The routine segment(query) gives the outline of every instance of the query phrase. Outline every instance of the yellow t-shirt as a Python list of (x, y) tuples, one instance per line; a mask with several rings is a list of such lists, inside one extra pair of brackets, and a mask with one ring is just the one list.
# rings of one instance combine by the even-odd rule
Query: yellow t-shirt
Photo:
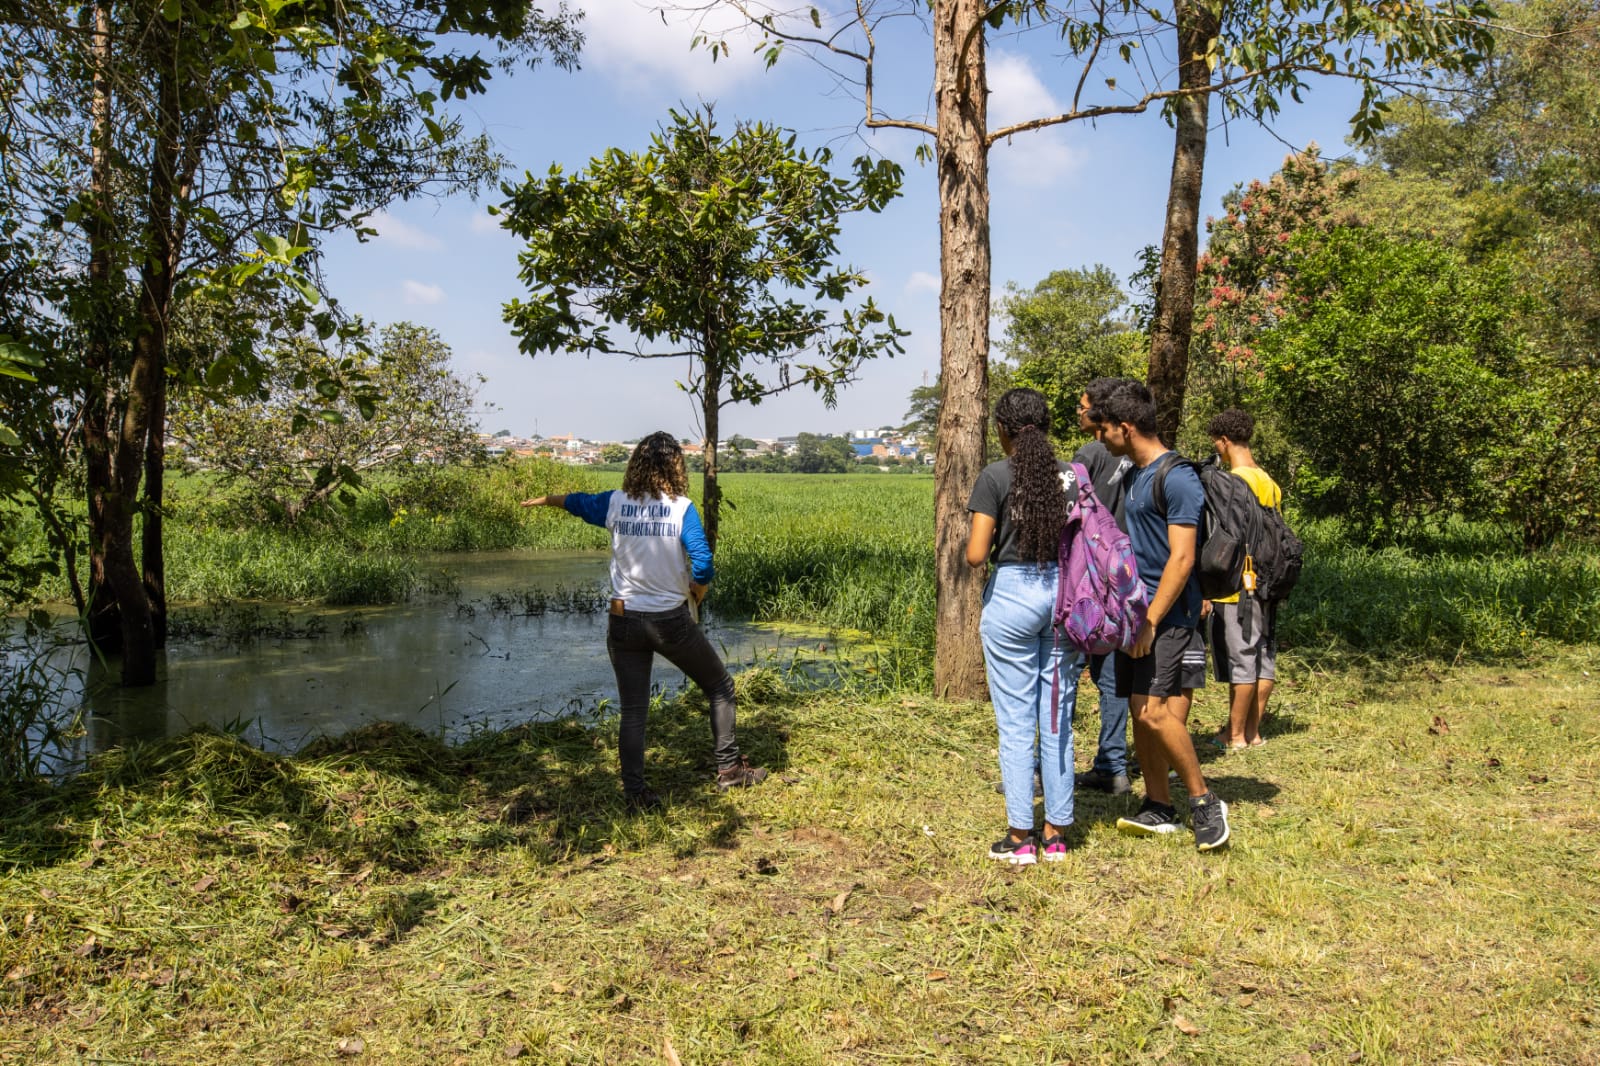
[[(1265, 471), (1258, 467), (1233, 468), (1232, 473), (1246, 481), (1262, 505), (1266, 507), (1281, 507), (1282, 494), (1279, 487)], [(1237, 603), (1240, 596), (1236, 593), (1230, 596), (1214, 599), (1213, 603)]]

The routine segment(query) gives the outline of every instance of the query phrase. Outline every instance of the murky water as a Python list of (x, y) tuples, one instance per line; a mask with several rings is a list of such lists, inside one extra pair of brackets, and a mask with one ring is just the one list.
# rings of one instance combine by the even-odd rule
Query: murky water
[[(447, 575), (456, 588), (401, 607), (287, 611), (268, 605), (257, 617), (271, 632), (254, 639), (239, 632), (237, 608), (224, 619), (178, 610), (174, 620), (195, 619), (213, 635), (174, 639), (165, 652), (156, 686), (123, 690), (116, 682), (116, 663), (79, 670), (74, 695), (88, 708), (88, 745), (96, 751), (128, 740), (165, 738), (204, 723), (235, 732), (268, 749), (293, 751), (318, 735), (336, 735), (375, 720), (393, 720), (456, 738), (475, 728), (501, 728), (535, 718), (569, 714), (615, 697), (614, 680), (605, 650), (606, 615), (572, 606), (596, 600), (605, 583), (607, 563), (604, 553), (477, 553), (429, 558), (429, 567)], [(704, 623), (708, 635), (730, 663), (788, 662), (801, 647), (815, 648), (819, 640), (720, 618), (708, 610)], [(658, 658), (653, 680), (669, 689), (684, 684), (683, 674)]]

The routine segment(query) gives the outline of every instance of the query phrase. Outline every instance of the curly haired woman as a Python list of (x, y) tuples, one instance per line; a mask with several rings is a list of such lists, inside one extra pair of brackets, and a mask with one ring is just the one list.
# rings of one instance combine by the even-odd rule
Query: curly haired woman
[[(1052, 620), (1058, 577), (1058, 545), (1076, 483), (1070, 465), (1058, 459), (1048, 436), (1049, 414), (1045, 396), (1032, 389), (1011, 389), (1001, 397), (993, 413), (1005, 458), (988, 466), (979, 474), (967, 506), (972, 518), (965, 560), (975, 568), (995, 563), (984, 592), (980, 627), (991, 699), (997, 721), (1000, 765), (1010, 831), (990, 848), (989, 857), (1019, 865), (1066, 859), (1065, 833), (1073, 820), (1074, 765), (1072, 719), (1080, 664), (1053, 639)], [(1033, 783), (1036, 741), (1046, 818), (1042, 838), (1034, 834)], [(1052, 689), (1059, 668), (1060, 707), (1053, 706)]]
[(756, 785), (768, 775), (764, 768), (752, 767), (741, 754), (735, 739), (736, 698), (732, 677), (697, 623), (696, 613), (713, 576), (712, 552), (695, 506), (687, 497), (687, 477), (682, 450), (672, 435), (658, 431), (642, 439), (631, 455), (620, 491), (547, 495), (523, 501), (521, 506), (555, 506), (610, 532), (612, 549), (610, 577), (612, 591), (607, 646), (618, 685), (620, 705), (619, 756), (625, 799), (632, 810), (647, 811), (663, 807), (662, 799), (646, 784), (644, 773), (645, 730), (654, 655), (659, 653), (689, 677), (708, 695), (717, 769), (716, 782), (719, 790)]

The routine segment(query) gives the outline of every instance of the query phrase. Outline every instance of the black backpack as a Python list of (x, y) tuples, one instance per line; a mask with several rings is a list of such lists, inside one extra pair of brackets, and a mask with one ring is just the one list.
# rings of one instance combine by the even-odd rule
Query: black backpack
[(1173, 467), (1183, 463), (1195, 470), (1205, 494), (1205, 503), (1197, 532), (1198, 552), (1195, 569), (1203, 598), (1214, 599), (1234, 595), (1244, 588), (1246, 571), (1265, 537), (1262, 507), (1247, 483), (1214, 463), (1197, 464), (1172, 451), (1162, 457), (1153, 488), (1154, 503), (1159, 513), (1166, 514), (1165, 478)]
[(1273, 605), (1287, 599), (1298, 580), (1303, 564), (1304, 544), (1288, 526), (1280, 509), (1275, 507), (1263, 507), (1263, 538), (1254, 554), (1254, 560), (1257, 577), (1256, 595), (1264, 603)]

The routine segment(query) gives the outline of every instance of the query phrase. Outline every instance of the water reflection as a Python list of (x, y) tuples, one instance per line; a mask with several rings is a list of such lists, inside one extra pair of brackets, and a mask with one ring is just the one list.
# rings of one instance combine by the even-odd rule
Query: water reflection
[[(89, 745), (96, 751), (131, 740), (159, 739), (206, 723), (270, 749), (293, 751), (318, 735), (336, 735), (376, 719), (399, 721), (458, 740), (474, 728), (500, 728), (538, 717), (558, 716), (614, 698), (614, 681), (604, 648), (605, 615), (570, 605), (598, 602), (606, 578), (606, 555), (599, 553), (476, 553), (432, 558), (428, 564), (453, 581), (456, 591), (403, 606), (292, 612), (277, 633), (244, 640), (225, 625), (197, 627), (212, 635), (171, 642), (154, 687), (129, 690), (117, 685), (117, 663), (90, 663), (80, 682), (89, 717)], [(704, 623), (711, 640), (731, 662), (786, 661), (805, 640), (746, 623), (722, 620), (709, 610)], [(653, 680), (669, 689), (683, 684), (682, 673), (658, 658)]]

